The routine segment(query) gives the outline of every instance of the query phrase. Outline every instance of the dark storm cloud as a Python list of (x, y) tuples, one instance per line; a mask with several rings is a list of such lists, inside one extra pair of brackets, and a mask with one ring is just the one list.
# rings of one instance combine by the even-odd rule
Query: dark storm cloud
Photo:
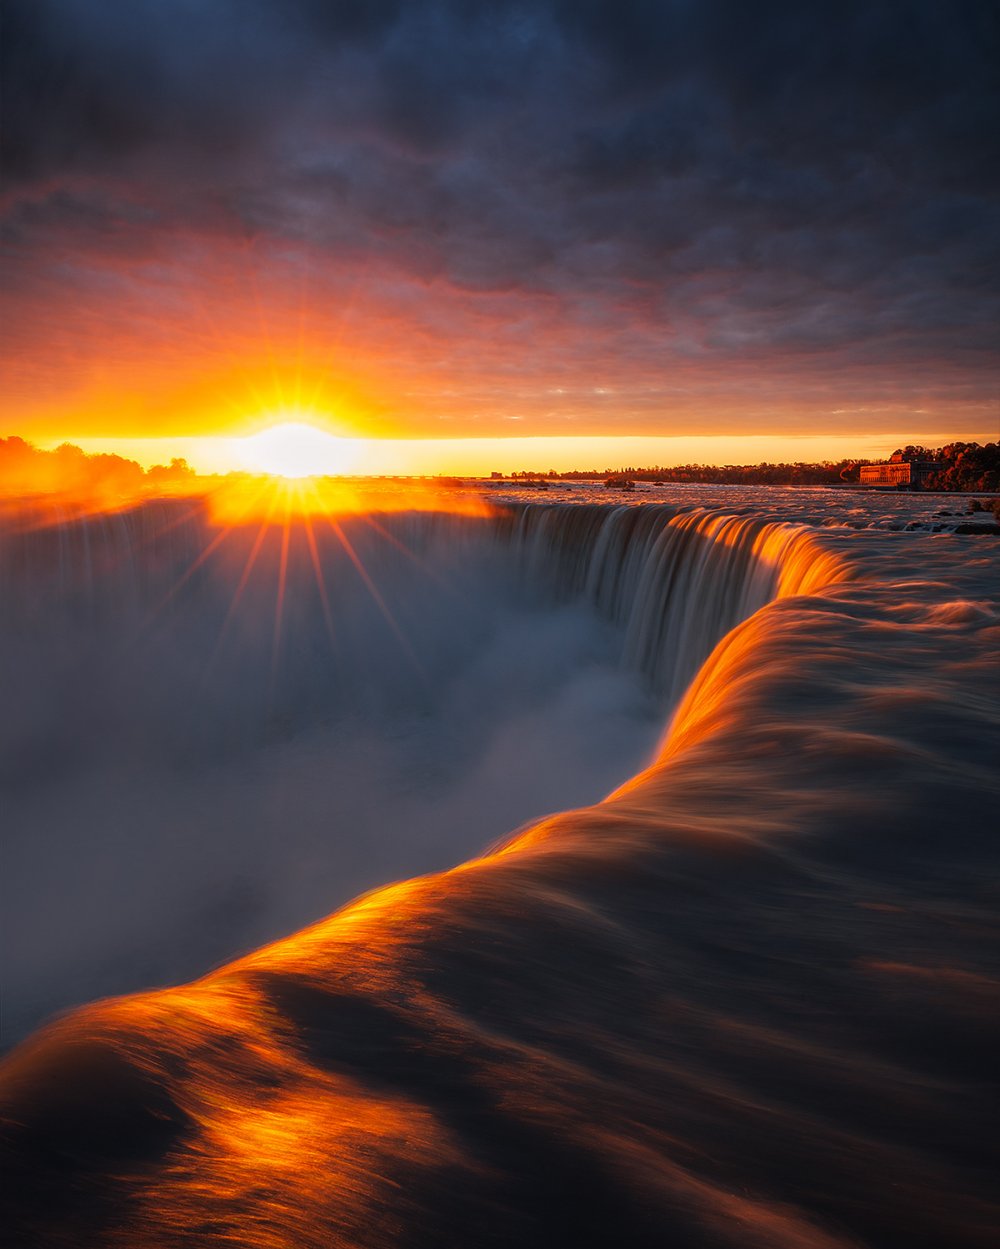
[[(142, 205), (152, 231), (169, 223), (308, 242), (337, 254), (375, 254), (417, 278), (440, 277), (474, 290), (533, 289), (575, 302), (604, 299), (608, 310), (665, 325), (702, 318), (708, 347), (733, 351), (864, 349), (873, 334), (901, 354), (987, 347), (997, 312), (997, 208), (989, 196), (998, 176), (998, 18), (990, 3), (848, 3), (827, 8), (787, 3), (573, 0), (527, 3), (294, 0), (175, 0), (12, 0), (5, 23), (5, 186), (35, 205), (18, 232), (22, 260), (51, 241), (58, 205), (37, 212), (38, 196), (50, 185), (68, 214), (101, 197), (117, 229), (142, 230), (128, 199)], [(89, 187), (69, 198), (64, 184), (84, 179)]]

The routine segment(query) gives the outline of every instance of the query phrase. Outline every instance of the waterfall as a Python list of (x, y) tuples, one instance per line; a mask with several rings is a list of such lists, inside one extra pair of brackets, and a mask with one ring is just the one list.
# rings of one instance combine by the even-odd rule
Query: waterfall
[[(595, 1245), (966, 1247), (985, 1245), (998, 1220), (991, 1085), (996, 1067), (996, 807), (1000, 804), (997, 564), (983, 537), (813, 529), (737, 508), (510, 505), (485, 516), (436, 514), (357, 517), (323, 529), (217, 528), (189, 502), (5, 533), (0, 559), (8, 737), (43, 743), (12, 778), (24, 791), (42, 777), (23, 828), (25, 853), (87, 894), (73, 913), (22, 886), (19, 958), (42, 969), (46, 950), (73, 975), (135, 944), (131, 932), (88, 950), (94, 924), (121, 903), (164, 911), (163, 949), (197, 936), (192, 984), (97, 1002), (56, 1019), (13, 1052), (0, 1070), (0, 1154), (11, 1163), (3, 1225), (13, 1245), (132, 1245)], [(319, 758), (310, 775), (324, 803), (360, 778), (365, 802), (377, 802), (388, 781), (383, 767), (363, 771), (390, 718), (353, 753), (361, 719), (336, 736), (308, 736), (306, 711), (403, 698), (418, 740), (428, 733), (430, 704), (451, 689), (445, 749), (464, 762), (467, 740), (531, 697), (553, 667), (595, 661), (585, 618), (614, 650), (614, 672), (642, 672), (674, 720), (649, 764), (607, 797), (530, 822), (495, 851), (378, 890), (206, 974), (205, 939), (254, 895), (171, 891), (179, 860), (221, 836), (219, 862), (184, 867), (185, 882), (232, 884), (253, 860), (255, 830), (274, 851), (256, 882), (266, 892), (290, 865), (296, 899), (322, 874), (294, 800), (305, 773), (290, 772), (277, 825), (264, 823), (254, 777), (276, 739), (281, 759)], [(176, 715), (179, 738), (200, 737), (195, 759), (246, 730), (252, 768), (236, 772), (239, 803), (217, 816), (209, 801), (232, 763), (188, 782), (173, 758), (165, 786), (142, 767), (144, 732), (158, 761), (171, 744), (154, 727)], [(114, 772), (86, 765), (81, 802), (52, 810), (54, 744), (71, 755), (109, 739), (136, 801), (112, 811)], [(512, 720), (521, 753), (500, 753), (503, 793), (522, 786), (529, 755), (546, 755), (604, 713), (571, 701), (567, 715), (532, 735)], [(136, 875), (152, 854), (140, 838), (159, 811), (168, 830), (149, 893), (136, 893)], [(85, 798), (94, 802), (109, 854), (81, 842)], [(386, 846), (412, 832), (408, 807), (385, 821)], [(477, 793), (458, 823), (482, 828), (492, 805)], [(360, 810), (333, 831), (340, 845), (356, 841)], [(467, 695), (485, 652), (493, 681)], [(256, 739), (257, 696), (272, 736)]]
[[(775, 597), (807, 592), (847, 576), (845, 565), (803, 527), (751, 517), (658, 505), (510, 504), (484, 517), (442, 512), (393, 512), (308, 529), (317, 556), (311, 559), (300, 521), (282, 558), (282, 525), (214, 527), (198, 500), (154, 500), (135, 508), (0, 530), (0, 614), (31, 628), (46, 614), (71, 612), (78, 622), (103, 618), (118, 626), (170, 606), (175, 598), (198, 598), (211, 619), (229, 621), (251, 574), (271, 588), (280, 577), (296, 605), (298, 635), (311, 634), (303, 653), (317, 657), (316, 636), (330, 610), (323, 593), (343, 581), (352, 561), (367, 568), (373, 585), (426, 570), (425, 594), (439, 592), (442, 558), (448, 567), (489, 555), (499, 577), (509, 572), (494, 563), (503, 550), (512, 555), (523, 586), (542, 602), (584, 601), (622, 631), (622, 663), (648, 679), (666, 707), (674, 706), (720, 638)], [(268, 624), (272, 614), (256, 604)]]
[(801, 526), (770, 522), (755, 516), (734, 516), (697, 509), (682, 511), (663, 505), (623, 506), (527, 505), (517, 509), (513, 538), (526, 578), (555, 597), (580, 596), (624, 630), (623, 662), (646, 675), (669, 708), (674, 706), (718, 641), (743, 620), (775, 598), (811, 592), (849, 576), (847, 565)]

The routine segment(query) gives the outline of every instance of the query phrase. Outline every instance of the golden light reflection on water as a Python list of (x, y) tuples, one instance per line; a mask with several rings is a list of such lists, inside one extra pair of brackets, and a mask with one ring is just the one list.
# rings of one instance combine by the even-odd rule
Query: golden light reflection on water
[(200, 478), (163, 485), (84, 484), (0, 496), (0, 519), (7, 529), (31, 530), (104, 515), (121, 514), (154, 499), (189, 499), (204, 506), (211, 524), (225, 528), (263, 523), (276, 525), (325, 518), (411, 511), (485, 517), (495, 514), (495, 508), (475, 493), (421, 479), (315, 478), (289, 479), (281, 476), (233, 474), (223, 478)]
[(213, 524), (226, 527), (257, 523), (279, 524), (371, 514), (411, 511), (485, 517), (495, 514), (495, 509), (477, 494), (431, 481), (409, 480), (381, 480), (364, 478), (255, 476), (239, 475), (223, 479), (206, 497), (209, 518)]

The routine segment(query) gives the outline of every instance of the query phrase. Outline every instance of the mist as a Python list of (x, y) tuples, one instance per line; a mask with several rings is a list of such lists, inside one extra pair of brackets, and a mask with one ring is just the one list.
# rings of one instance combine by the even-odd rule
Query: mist
[(220, 539), (185, 502), (5, 536), (1, 661), (7, 711), (0, 723), (0, 768), (7, 846), (3, 909), (17, 942), (8, 942), (5, 1043), (11, 1044), (51, 1013), (91, 999), (184, 980), (325, 916), (355, 896), (386, 882), (452, 866), (541, 814), (599, 800), (649, 758), (661, 728), (663, 707), (644, 680), (621, 664), (623, 633), (579, 602), (560, 601), (525, 578), (497, 525), (467, 517), (397, 516), (315, 531), (316, 561), (302, 531), (246, 527)]

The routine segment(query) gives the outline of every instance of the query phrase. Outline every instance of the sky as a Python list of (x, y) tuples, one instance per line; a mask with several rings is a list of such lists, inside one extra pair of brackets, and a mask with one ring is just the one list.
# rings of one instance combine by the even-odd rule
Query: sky
[(805, 459), (886, 453), (902, 442), (1000, 437), (1000, 151), (1000, 20), (990, 0), (806, 4), (763, 0), (524, 0), (7, 0), (3, 19), (3, 267), (0, 430), (50, 447), (65, 439), (150, 459), (173, 447), (209, 468), (226, 442), (284, 420), (310, 421), (348, 438), (392, 440), (393, 452), (364, 465), (441, 467), (589, 466), (617, 445), (648, 449), (650, 462)]

